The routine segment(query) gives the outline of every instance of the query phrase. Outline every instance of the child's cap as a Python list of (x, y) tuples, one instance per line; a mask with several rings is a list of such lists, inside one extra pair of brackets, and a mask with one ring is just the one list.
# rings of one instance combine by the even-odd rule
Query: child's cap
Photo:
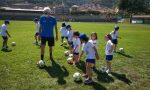
[(34, 21), (38, 21), (38, 18), (34, 18)]
[(114, 28), (116, 30), (120, 29), (118, 28), (120, 27), (116, 25)]
[(82, 39), (87, 39), (88, 38), (86, 34), (80, 34), (79, 38)]
[(66, 28), (66, 29), (71, 28), (71, 25), (67, 25)]
[(62, 22), (62, 27), (66, 27), (66, 26), (65, 22)]
[(5, 24), (9, 24), (11, 22), (9, 20), (5, 20), (4, 22)]

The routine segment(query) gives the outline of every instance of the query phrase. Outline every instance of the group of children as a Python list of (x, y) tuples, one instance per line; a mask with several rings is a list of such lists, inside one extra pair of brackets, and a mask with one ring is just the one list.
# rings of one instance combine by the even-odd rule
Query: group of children
[[(72, 53), (73, 55), (73, 63), (71, 64), (79, 64), (80, 60), (85, 52), (86, 56), (86, 74), (82, 76), (86, 78), (85, 81), (85, 83), (89, 83), (88, 84), (93, 82), (91, 76), (91, 67), (93, 67), (93, 69), (96, 69), (96, 60), (99, 60), (99, 55), (97, 50), (98, 46), (98, 37), (96, 32), (92, 32), (91, 35), (90, 41), (89, 38), (86, 34), (81, 34), (77, 31), (73, 31), (71, 27), (71, 25), (66, 25), (63, 21), (62, 26), (60, 29), (62, 37), (62, 42), (61, 47), (63, 44), (63, 39), (66, 38), (68, 42), (71, 55)], [(110, 74), (112, 72), (111, 67), (111, 62), (113, 58), (113, 53), (116, 52), (116, 47), (118, 42), (117, 42), (119, 26), (115, 26), (113, 31), (109, 34), (108, 33), (105, 37), (106, 43), (107, 41), (105, 50), (106, 58), (106, 65), (105, 69), (106, 73)], [(80, 48), (82, 49), (81, 53), (80, 52)], [(82, 48), (81, 47), (82, 44)]]
[[(97, 33), (93, 32), (91, 33), (91, 37), (89, 41), (89, 37), (85, 34), (81, 34), (77, 31), (73, 31), (71, 25), (66, 25), (63, 21), (62, 26), (60, 29), (62, 41), (60, 42), (62, 42), (61, 47), (63, 44), (64, 37), (68, 42), (69, 48), (71, 54), (73, 54), (73, 64), (79, 64), (80, 60), (85, 52), (86, 56), (86, 74), (82, 76), (84, 76), (86, 78), (85, 83), (92, 83), (91, 72), (91, 67), (96, 68), (96, 59), (99, 60), (99, 55), (97, 50), (98, 46), (98, 38)], [(113, 53), (116, 52), (116, 48), (118, 41), (117, 42), (119, 26), (115, 26), (113, 31), (109, 34), (105, 35), (105, 39), (107, 43), (106, 44), (105, 52), (106, 56), (106, 70), (105, 70), (109, 75), (112, 71), (111, 70), (111, 62), (113, 58)], [(1, 33), (0, 33), (3, 39), (3, 44), (2, 49), (7, 49), (8, 47), (7, 45), (8, 37), (11, 37), (7, 30), (7, 25), (9, 24), (9, 20), (5, 20), (1, 27)], [(39, 29), (40, 25), (38, 19), (35, 19), (34, 22), (36, 23), (37, 31), (35, 34), (35, 40), (36, 40), (35, 44), (38, 44)], [(82, 44), (82, 51), (80, 54), (80, 50)]]

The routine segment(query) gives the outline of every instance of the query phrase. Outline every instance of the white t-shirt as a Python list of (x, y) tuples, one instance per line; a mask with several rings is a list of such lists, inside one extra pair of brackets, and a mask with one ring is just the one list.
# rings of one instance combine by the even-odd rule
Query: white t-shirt
[(112, 38), (113, 39), (117, 39), (118, 35), (118, 32), (116, 30), (115, 34), (113, 30), (110, 34), (111, 34)]
[(94, 46), (95, 47), (90, 41), (88, 42), (83, 44), (82, 48), (82, 52), (83, 50), (86, 54), (86, 59), (96, 59), (96, 55), (94, 54), (96, 54), (94, 50)]
[(73, 31), (71, 30), (69, 31), (68, 32), (68, 41), (73, 41)]
[(36, 23), (37, 34), (38, 32), (39, 34), (40, 28), (40, 22)]
[(4, 24), (2, 24), (1, 29), (1, 35), (3, 36), (7, 36), (6, 30), (7, 32), (7, 26)]
[(68, 32), (66, 28), (67, 27), (61, 27), (60, 30), (61, 34), (62, 32), (61, 36), (63, 37), (67, 37), (68, 36)]
[(97, 49), (98, 47), (98, 41), (96, 40), (89, 40), (89, 42), (91, 42)]
[[(80, 45), (81, 43), (79, 38), (75, 38), (75, 40), (73, 41), (74, 49), (76, 50), (74, 51), (75, 53), (79, 53), (80, 52)], [(78, 46), (78, 47), (77, 46)], [(77, 48), (76, 47), (77, 47)], [(75, 48), (76, 48), (76, 49)]]
[(110, 49), (111, 51), (113, 44), (111, 40), (108, 40), (106, 45), (105, 54), (108, 55), (113, 55), (113, 49), (112, 52), (109, 52)]

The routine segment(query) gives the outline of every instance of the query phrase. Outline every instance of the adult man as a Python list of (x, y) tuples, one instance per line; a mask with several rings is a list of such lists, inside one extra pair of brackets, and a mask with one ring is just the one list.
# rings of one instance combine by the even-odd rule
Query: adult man
[(54, 28), (55, 26), (56, 38), (55, 37), (56, 41), (58, 40), (58, 36), (57, 23), (56, 19), (52, 16), (50, 14), (51, 11), (49, 7), (45, 7), (44, 10), (44, 16), (43, 14), (40, 18), (40, 30), (39, 34), (40, 32), (41, 46), (41, 60), (44, 60), (44, 54), (46, 42), (48, 42), (49, 49), (50, 55), (50, 60), (53, 60), (52, 50), (53, 52), (52, 48), (53, 50), (52, 46), (53, 47), (55, 42), (54, 39)]

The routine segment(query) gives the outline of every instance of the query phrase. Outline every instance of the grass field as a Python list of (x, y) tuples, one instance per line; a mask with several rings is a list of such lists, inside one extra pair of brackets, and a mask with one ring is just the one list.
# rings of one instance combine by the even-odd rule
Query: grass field
[[(58, 42), (56, 42), (56, 46), (54, 48), (54, 58), (55, 62), (52, 63), (49, 59), (48, 47), (46, 47), (45, 56), (46, 67), (44, 69), (40, 69), (35, 65), (40, 59), (40, 51), (39, 47), (33, 44), (34, 40), (35, 26), (33, 22), (29, 21), (11, 21), (11, 23), (8, 27), (10, 33), (12, 37), (9, 40), (9, 45), (12, 50), (11, 52), (6, 52), (0, 51), (0, 90), (149, 90), (150, 88), (150, 69), (149, 71), (150, 65), (150, 25), (138, 24), (119, 24), (120, 28), (119, 34), (122, 39), (119, 39), (119, 43), (118, 48), (124, 47), (125, 54), (115, 53), (113, 63), (113, 72), (111, 76), (110, 76), (97, 70), (92, 72), (92, 77), (95, 82), (91, 85), (84, 85), (84, 82), (79, 83), (75, 83), (72, 76), (75, 72), (85, 73), (85, 57), (81, 59), (82, 67), (77, 67), (67, 64), (66, 58), (64, 55), (65, 48), (60, 46), (60, 37)], [(98, 37), (99, 43), (98, 50), (100, 54), (101, 58), (97, 63), (97, 69), (105, 65), (105, 55), (104, 51), (106, 42), (104, 40), (104, 35), (112, 31), (115, 24), (113, 23), (85, 23), (77, 22), (75, 23), (70, 23), (73, 27), (74, 30), (79, 30), (82, 34), (83, 32), (89, 35), (93, 31), (98, 33)], [(14, 47), (11, 46), (11, 42), (15, 41), (17, 45)], [(2, 46), (2, 38), (0, 38), (0, 50)], [(57, 27), (60, 28), (61, 24), (60, 22)], [(3, 21), (0, 21), (1, 25)]]

